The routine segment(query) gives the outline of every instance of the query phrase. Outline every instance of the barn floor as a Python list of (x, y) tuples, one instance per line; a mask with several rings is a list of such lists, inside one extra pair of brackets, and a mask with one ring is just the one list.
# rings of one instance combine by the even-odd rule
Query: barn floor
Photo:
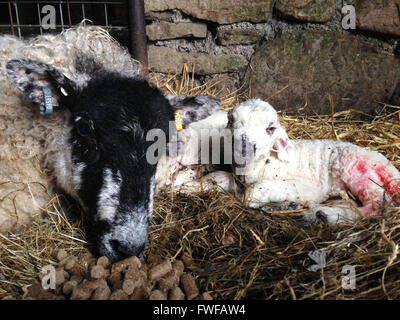
[[(400, 208), (387, 210), (379, 217), (362, 220), (355, 224), (337, 226), (309, 225), (300, 220), (297, 212), (264, 212), (243, 207), (239, 194), (212, 193), (187, 196), (176, 194), (157, 195), (155, 203), (154, 221), (151, 227), (147, 255), (148, 259), (157, 259), (177, 257), (184, 253), (193, 257), (194, 263), (191, 267), (201, 291), (209, 291), (215, 299), (400, 299)], [(59, 197), (55, 197), (45, 214), (19, 234), (0, 235), (0, 299), (18, 299), (23, 297), (26, 288), (37, 275), (41, 267), (50, 263), (56, 263), (54, 256), (55, 251), (62, 248), (78, 253), (87, 251), (84, 234), (80, 227), (80, 220), (67, 220), (60, 215)], [(359, 112), (352, 110), (325, 116), (303, 117), (281, 115), (281, 122), (287, 127), (290, 138), (328, 138), (351, 142), (382, 152), (400, 169), (400, 107), (383, 106), (379, 116), (373, 117), (364, 114), (361, 121)], [(196, 88), (190, 87), (190, 77), (177, 81), (172, 77), (160, 85), (164, 90), (178, 94), (206, 92), (216, 94), (210, 87)], [(308, 271), (316, 262), (308, 254), (317, 250), (326, 254), (326, 266), (321, 269)], [(225, 108), (233, 105), (240, 97), (234, 94), (223, 98)], [(355, 272), (355, 284), (348, 280), (348, 270)]]

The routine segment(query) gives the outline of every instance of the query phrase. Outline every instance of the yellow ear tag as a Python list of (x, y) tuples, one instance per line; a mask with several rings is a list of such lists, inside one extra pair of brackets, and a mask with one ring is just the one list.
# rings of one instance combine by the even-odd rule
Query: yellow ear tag
[(176, 110), (175, 113), (175, 121), (176, 129), (177, 131), (181, 131), (183, 129), (182, 124), (181, 118), (180, 115), (179, 110)]

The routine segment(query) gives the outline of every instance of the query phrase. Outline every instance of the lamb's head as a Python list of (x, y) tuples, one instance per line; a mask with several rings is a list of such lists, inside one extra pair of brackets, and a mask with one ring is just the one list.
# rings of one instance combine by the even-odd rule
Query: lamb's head
[[(48, 65), (26, 59), (10, 60), (7, 65), (7, 71), (10, 77), (25, 94), (37, 105), (48, 105), (50, 98), (56, 106), (54, 113), (65, 112), (67, 121), (65, 135), (55, 138), (62, 140), (63, 149), (55, 153), (52, 165), (59, 186), (77, 199), (85, 210), (88, 235), (98, 255), (105, 255), (114, 261), (132, 255), (142, 255), (147, 241), (148, 226), (153, 212), (153, 200), (157, 159), (148, 159), (148, 148), (154, 144), (154, 140), (147, 139), (147, 134), (155, 129), (168, 142), (170, 128), (176, 128), (173, 124), (174, 108), (182, 107), (181, 120), (184, 126), (211, 114), (218, 107), (214, 104), (200, 104), (197, 109), (202, 115), (196, 116), (196, 110), (190, 109), (190, 115), (186, 116), (185, 109), (194, 107), (189, 103), (172, 105), (159, 90), (150, 86), (145, 80), (134, 77), (130, 78), (105, 71), (96, 73), (83, 88), (79, 88), (72, 80)], [(162, 155), (162, 147), (158, 152), (158, 158)]]
[(270, 156), (271, 152), (275, 152), (280, 160), (286, 161), (290, 161), (290, 152), (292, 148), (292, 144), (287, 135), (285, 128), (280, 124), (276, 110), (270, 104), (259, 99), (252, 99), (242, 103), (231, 110), (228, 116), (228, 127), (232, 130), (234, 145), (234, 159), (235, 163), (244, 165), (250, 161), (256, 160), (261, 157), (266, 159)]

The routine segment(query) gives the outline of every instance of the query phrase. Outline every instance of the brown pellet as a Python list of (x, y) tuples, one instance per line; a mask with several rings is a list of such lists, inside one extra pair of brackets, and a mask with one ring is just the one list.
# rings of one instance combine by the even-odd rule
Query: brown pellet
[(97, 279), (106, 278), (107, 276), (106, 270), (104, 269), (102, 265), (94, 265), (90, 271), (90, 275), (93, 279)]
[(111, 292), (110, 288), (107, 286), (103, 287), (98, 287), (94, 292), (92, 296), (92, 300), (107, 300), (110, 298)]
[(72, 294), (70, 299), (73, 300), (86, 300), (90, 299), (91, 295), (93, 291), (89, 288), (83, 285), (84, 284), (79, 284), (73, 288)]
[(184, 300), (185, 298), (185, 296), (181, 289), (178, 287), (174, 287), (176, 288), (172, 288), (169, 293), (169, 300)]
[(58, 296), (48, 291), (43, 290), (39, 295), (37, 298), (39, 299), (37, 300), (63, 300), (66, 299), (62, 296)]
[(103, 267), (105, 269), (106, 269), (110, 268), (111, 264), (110, 260), (107, 257), (103, 256), (97, 259), (97, 263), (96, 264)]
[(185, 253), (185, 254), (182, 255), (181, 259), (184, 264), (185, 267), (187, 268), (193, 265), (193, 261), (194, 262), (192, 257)]
[(87, 274), (87, 270), (78, 263), (76, 257), (75, 259), (71, 259), (68, 261), (66, 263), (64, 267), (66, 271), (67, 271), (71, 274), (80, 275), (84, 276)]
[(125, 280), (131, 280), (137, 287), (139, 286), (141, 286), (146, 283), (147, 277), (143, 277), (143, 275), (139, 272), (137, 273), (125, 273)]
[(111, 300), (128, 300), (129, 297), (128, 296), (122, 289), (119, 289), (115, 291), (111, 294), (110, 299)]
[(78, 259), (74, 256), (69, 255), (69, 256), (66, 257), (60, 261), (59, 262), (59, 267), (65, 267), (65, 265), (70, 264), (71, 266), (72, 261), (76, 262), (77, 260)]
[(91, 253), (84, 253), (79, 259), (79, 263), (85, 270), (89, 270), (91, 269), (93, 265), (95, 265), (97, 260), (96, 259)]
[(118, 282), (121, 281), (122, 277), (122, 274), (119, 272), (113, 272), (115, 273), (111, 273), (111, 274), (108, 278), (108, 282), (112, 285), (113, 285)]
[(168, 260), (167, 260), (163, 262), (162, 263), (155, 266), (149, 271), (149, 280), (151, 281), (155, 281), (161, 278), (167, 274), (172, 270), (172, 266), (170, 261)]
[(65, 251), (67, 250), (61, 249), (57, 251), (57, 253), (56, 257), (59, 262), (60, 262), (66, 258), (68, 257), (68, 253)]
[(41, 290), (43, 290), (41, 283), (37, 280), (35, 279), (33, 283), (29, 286), (28, 291), (28, 296), (35, 297), (36, 297), (40, 294)]
[(93, 291), (95, 290), (99, 287), (106, 287), (108, 286), (106, 281), (103, 279), (92, 280), (90, 281), (85, 279), (82, 283), (84, 286)]
[(50, 292), (44, 289), (43, 288), (40, 281), (36, 280), (35, 280), (33, 284), (28, 288), (28, 297), (32, 297), (39, 300), (45, 300), (47, 299), (54, 300), (54, 295)]
[(140, 271), (139, 274), (140, 279), (142, 283), (141, 285), (145, 290), (145, 291), (149, 293), (151, 290), (151, 285), (148, 278), (146, 273), (144, 271)]
[[(90, 253), (79, 254), (79, 260), (76, 256), (70, 255), (64, 250), (60, 250), (55, 253), (59, 263), (56, 269), (56, 289), (47, 291), (42, 288), (40, 281), (35, 281), (28, 291), (24, 299), (43, 299), (56, 300), (60, 299), (83, 300), (142, 300), (146, 299), (155, 300), (193, 300), (212, 300), (212, 296), (208, 293), (200, 294), (192, 275), (184, 272), (185, 268), (193, 264), (193, 259), (188, 254), (184, 254), (181, 260), (164, 260), (159, 256), (154, 255), (146, 260), (134, 256), (112, 264), (107, 257), (96, 258)], [(43, 278), (44, 274), (39, 274), (39, 279)]]
[(213, 300), (213, 298), (209, 293), (205, 292), (201, 294), (201, 295), (203, 299), (201, 300)]
[(186, 296), (188, 300), (192, 300), (193, 299), (199, 295), (199, 291), (196, 285), (194, 278), (189, 274), (183, 274), (180, 279), (180, 284), (182, 289)]
[(111, 273), (117, 272), (121, 272), (126, 270), (129, 266), (140, 269), (141, 265), (141, 263), (139, 259), (135, 256), (128, 258), (120, 261), (113, 264), (111, 268)]
[(59, 268), (57, 269), (56, 270), (56, 278), (55, 276), (56, 282), (56, 286), (62, 285), (63, 283), (69, 279), (69, 275), (63, 268)]
[(166, 295), (159, 290), (156, 290), (152, 291), (150, 295), (149, 300), (167, 300), (167, 299)]
[(183, 262), (180, 260), (175, 260), (172, 264), (172, 269), (176, 271), (179, 277), (183, 274), (184, 270), (185, 267)]
[(83, 278), (81, 275), (71, 275), (70, 279), (68, 280), (72, 281), (76, 281), (79, 285), (80, 282), (82, 282)]
[(64, 295), (70, 295), (75, 287), (78, 285), (78, 282), (70, 280), (64, 283), (62, 291)]
[[(142, 272), (142, 268), (138, 269), (140, 268), (137, 268), (137, 266), (132, 266), (132, 265), (128, 267), (124, 272), (126, 274), (130, 274), (128, 273), (134, 274), (138, 274), (141, 270)], [(147, 278), (147, 273), (146, 276)]]
[(138, 269), (135, 270), (131, 268), (128, 268), (125, 273), (125, 279), (138, 279), (146, 278), (147, 280), (147, 274), (145, 275), (143, 271), (141, 271)]
[(172, 270), (162, 278), (157, 281), (156, 286), (159, 289), (163, 292), (165, 293), (169, 291), (172, 288), (178, 285), (179, 283), (179, 279), (180, 279), (175, 270)]
[(196, 297), (192, 300), (213, 300), (212, 296), (208, 293), (201, 293), (203, 294), (200, 294)]
[(139, 286), (141, 283), (141, 281), (136, 281), (132, 279), (125, 279), (122, 284), (122, 289), (127, 295), (131, 295), (133, 292), (135, 288), (139, 287)]
[(142, 258), (140, 259), (141, 265), (139, 269), (142, 271), (144, 271), (147, 275), (147, 266), (145, 261), (144, 258)]
[(145, 289), (141, 287), (136, 287), (133, 292), (129, 297), (130, 300), (143, 300), (145, 298), (146, 294)]

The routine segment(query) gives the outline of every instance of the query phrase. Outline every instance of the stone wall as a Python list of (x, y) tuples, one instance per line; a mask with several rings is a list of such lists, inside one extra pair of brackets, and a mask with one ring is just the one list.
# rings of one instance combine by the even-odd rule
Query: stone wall
[[(156, 73), (180, 73), (185, 62), (191, 70), (195, 66), (196, 79), (200, 82), (227, 78), (220, 86), (227, 92), (240, 88), (253, 97), (268, 99), (276, 108), (297, 113), (330, 113), (329, 95), (333, 96), (336, 111), (352, 108), (374, 113), (382, 103), (400, 104), (400, 65), (398, 43), (400, 35), (400, 0), (234, 0), (145, 0), (147, 32), (149, 43), (149, 66)], [(352, 5), (355, 10), (355, 29), (344, 30), (342, 20), (348, 18), (347, 12), (342, 13), (342, 7)]]

